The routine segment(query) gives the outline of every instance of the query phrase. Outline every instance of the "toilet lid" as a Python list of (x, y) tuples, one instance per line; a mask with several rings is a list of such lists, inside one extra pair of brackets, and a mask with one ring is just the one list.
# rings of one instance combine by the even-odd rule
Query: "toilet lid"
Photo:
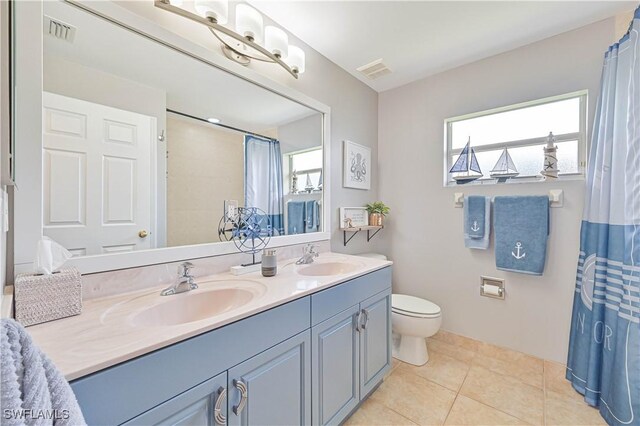
[(436, 316), (441, 314), (441, 308), (436, 304), (425, 299), (420, 298), (408, 295), (398, 294), (392, 294), (392, 310), (397, 313), (415, 316)]

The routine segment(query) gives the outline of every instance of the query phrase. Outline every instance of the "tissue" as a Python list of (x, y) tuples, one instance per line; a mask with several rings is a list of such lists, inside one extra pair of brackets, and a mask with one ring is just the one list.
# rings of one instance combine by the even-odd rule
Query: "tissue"
[(35, 273), (40, 274), (48, 275), (58, 270), (72, 255), (69, 251), (53, 240), (47, 237), (42, 237), (42, 239), (38, 241), (34, 265)]

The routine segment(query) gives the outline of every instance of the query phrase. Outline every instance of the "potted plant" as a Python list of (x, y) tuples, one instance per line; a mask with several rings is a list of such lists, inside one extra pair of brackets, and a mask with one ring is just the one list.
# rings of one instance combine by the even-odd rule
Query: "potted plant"
[(377, 201), (372, 203), (367, 204), (365, 207), (369, 215), (369, 225), (374, 226), (383, 226), (383, 218), (390, 212), (390, 208), (385, 204), (381, 201)]

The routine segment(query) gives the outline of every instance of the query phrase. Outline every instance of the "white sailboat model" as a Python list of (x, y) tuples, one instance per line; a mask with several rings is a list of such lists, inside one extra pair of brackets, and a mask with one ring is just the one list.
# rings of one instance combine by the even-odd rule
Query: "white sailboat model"
[[(457, 184), (464, 184), (482, 177), (483, 175), (476, 157), (475, 152), (471, 146), (470, 148), (470, 138), (460, 154), (457, 160), (449, 171)], [(470, 173), (475, 172), (477, 173)]]
[(519, 173), (509, 153), (507, 148), (505, 148), (502, 153), (494, 167), (490, 173), (490, 177), (497, 179), (499, 183), (506, 182), (507, 179), (518, 176)]

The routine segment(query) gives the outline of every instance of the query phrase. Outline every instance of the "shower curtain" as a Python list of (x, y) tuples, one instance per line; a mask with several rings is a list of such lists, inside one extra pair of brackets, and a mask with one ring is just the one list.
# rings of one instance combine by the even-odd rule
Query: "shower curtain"
[(261, 138), (251, 135), (245, 135), (244, 145), (245, 149), (245, 207), (256, 207), (264, 211), (270, 219), (272, 231), (271, 235), (284, 235), (284, 220), (283, 216), (284, 206), (282, 157), (279, 140)]
[(629, 32), (606, 52), (590, 152), (586, 196), (581, 232), (581, 239), (574, 298), (569, 351), (566, 376), (576, 390), (583, 394), (586, 402), (597, 407), (609, 425), (640, 425), (640, 42), (637, 37), (640, 26), (640, 7), (635, 13)]

